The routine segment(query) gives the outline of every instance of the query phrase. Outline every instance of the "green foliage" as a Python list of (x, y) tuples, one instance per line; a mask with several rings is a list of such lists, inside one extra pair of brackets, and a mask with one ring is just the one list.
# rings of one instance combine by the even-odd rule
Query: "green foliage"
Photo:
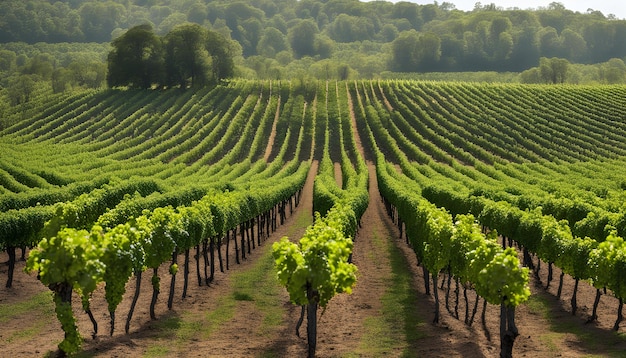
[(424, 236), (423, 263), (428, 270), (434, 274), (438, 273), (442, 269), (447, 266), (450, 260), (451, 238), (453, 230), (452, 219), (451, 215), (446, 210), (433, 210), (429, 208), (426, 214), (426, 219)]
[(606, 287), (614, 291), (616, 296), (622, 298), (626, 297), (624, 290), (623, 274), (618, 270), (623, 267), (625, 246), (624, 245), (624, 239), (612, 233), (607, 237), (605, 241), (598, 244), (597, 248), (590, 251), (587, 265), (592, 273), (591, 277), (593, 285), (599, 289)]
[(488, 264), (479, 272), (476, 289), (479, 294), (492, 304), (498, 304), (503, 303), (510, 307), (515, 307), (524, 302), (530, 297), (530, 290), (528, 286), (529, 278), (529, 272), (528, 268), (522, 268), (517, 257), (517, 252), (512, 248), (507, 248), (506, 250), (498, 252)]
[(80, 335), (77, 329), (70, 303), (62, 298), (63, 291), (59, 292), (56, 287), (67, 287), (74, 290), (81, 295), (84, 307), (87, 308), (89, 297), (103, 279), (106, 267), (102, 260), (103, 248), (96, 242), (92, 242), (89, 234), (86, 230), (62, 229), (55, 237), (45, 238), (41, 241), (36, 249), (32, 250), (28, 258), (25, 271), (38, 271), (41, 282), (55, 291), (55, 301), (57, 317), (61, 323), (62, 327), (66, 334), (64, 339), (58, 346), (63, 352), (70, 353), (78, 351), (82, 342)]
[(197, 24), (186, 24), (175, 27), (164, 38), (166, 58), (165, 61), (165, 66), (167, 77), (166, 83), (171, 86), (178, 85), (182, 88), (189, 86), (199, 86), (207, 83), (210, 65), (210, 58), (205, 46), (206, 38), (206, 30)]
[(80, 350), (82, 343), (82, 338), (79, 333), (70, 303), (66, 302), (62, 302), (60, 296), (56, 295), (54, 296), (55, 308), (55, 312), (65, 334), (64, 340), (58, 345), (59, 349), (64, 352), (69, 354), (78, 352)]
[(273, 244), (272, 249), (279, 280), (288, 290), (292, 304), (303, 305), (311, 303), (307, 297), (307, 289), (311, 289), (318, 294), (314, 298), (324, 308), (331, 298), (342, 292), (350, 293), (352, 287), (356, 281), (356, 266), (347, 261), (351, 253), (353, 244), (351, 239), (344, 236), (342, 231), (333, 226), (333, 222), (327, 223), (318, 213), (315, 223), (308, 228), (298, 244), (292, 243), (286, 237)]
[(557, 263), (558, 266), (561, 266), (561, 258), (563, 257), (567, 243), (571, 241), (573, 237), (567, 221), (563, 220), (557, 222), (552, 216), (544, 216), (543, 220), (542, 229), (543, 235), (541, 240), (541, 244), (537, 253), (539, 257), (546, 262), (553, 263)]
[(473, 216), (470, 214), (468, 215), (457, 215), (451, 238), (450, 261), (450, 266), (453, 275), (460, 278), (462, 282), (469, 282), (472, 278), (470, 272), (471, 256), (467, 253), (474, 252), (483, 244), (484, 237)]
[[(105, 2), (90, 0), (75, 2), (33, 0), (28, 2), (9, 2), (0, 4), (0, 11), (7, 20), (0, 24), (0, 42), (10, 45), (12, 53), (0, 54), (0, 83), (6, 86), (8, 78), (17, 74), (34, 74), (52, 84), (55, 92), (68, 91), (79, 86), (98, 87), (103, 84), (107, 59), (100, 58), (95, 62), (81, 58), (69, 66), (68, 56), (75, 56), (76, 52), (49, 50), (21, 55), (14, 47), (39, 46), (45, 42), (64, 47), (79, 43), (88, 46), (100, 45), (108, 51), (108, 41), (116, 41), (137, 26), (151, 26), (158, 35), (164, 36), (179, 26), (191, 23), (213, 31), (221, 37), (217, 46), (225, 50), (214, 51), (208, 45), (210, 67), (203, 55), (191, 62), (203, 68), (211, 68), (208, 76), (191, 75), (184, 78), (190, 85), (192, 76), (200, 86), (204, 76), (209, 83), (236, 76), (262, 78), (300, 78), (303, 74), (322, 79), (329, 79), (329, 72), (319, 71), (327, 58), (344, 70), (331, 73), (334, 79), (387, 77), (390, 71), (404, 71), (392, 77), (406, 76), (405, 71), (413, 73), (439, 71), (456, 81), (459, 77), (453, 73), (474, 71), (477, 77), (501, 81), (512, 76), (484, 75), (485, 71), (514, 73), (525, 71), (516, 81), (529, 83), (562, 82), (624, 83), (624, 66), (620, 62), (626, 55), (621, 43), (624, 21), (598, 12), (575, 13), (565, 8), (550, 7), (538, 10), (505, 10), (488, 4), (467, 12), (456, 9), (448, 3), (423, 5), (398, 3), (356, 2), (344, 4), (315, 0), (303, 5), (296, 1), (269, 5), (265, 2), (216, 2), (172, 1), (157, 3), (152, 1), (132, 2), (118, 0)], [(148, 87), (146, 71), (149, 65), (127, 74), (135, 79), (125, 84), (135, 87)], [(571, 63), (565, 77), (561, 66), (542, 66), (542, 58), (563, 60)], [(108, 83), (118, 86), (125, 77), (118, 77), (119, 71), (113, 71)], [(181, 78), (174, 78), (174, 84), (181, 85)], [(155, 78), (162, 71), (151, 71)], [(92, 51), (78, 50), (91, 55)]]
[(431, 32), (420, 34), (414, 30), (400, 33), (398, 37), (392, 42), (393, 51), (392, 56), (392, 70), (400, 72), (425, 72), (437, 70), (437, 65), (441, 57), (441, 40), (437, 34)]
[(162, 83), (164, 60), (163, 47), (160, 39), (154, 33), (150, 25), (140, 25), (132, 28), (122, 35), (112, 41), (113, 50), (109, 53), (108, 60), (107, 84), (111, 87), (127, 85), (130, 87), (143, 88), (149, 88), (156, 83)]
[(565, 243), (565, 250), (562, 256), (560, 268), (566, 273), (576, 279), (581, 279), (583, 280), (591, 278), (592, 270), (588, 263), (592, 251), (598, 246), (598, 242), (587, 237), (585, 238), (575, 237)]
[[(624, 164), (626, 128), (622, 122), (625, 93), (621, 86), (557, 86), (404, 81), (292, 82), (234, 80), (221, 86), (188, 91), (103, 90), (53, 94), (40, 93), (27, 104), (2, 109), (7, 125), (1, 130), (0, 245), (3, 249), (36, 244), (45, 222), (44, 240), (32, 258), (53, 252), (52, 238), (83, 236), (79, 250), (101, 252), (94, 256), (104, 265), (97, 279), (88, 279), (75, 288), (87, 309), (93, 281), (104, 281), (109, 310), (113, 313), (130, 276), (169, 261), (172, 254), (217, 237), (281, 205), (282, 210), (307, 179), (311, 156), (322, 159), (314, 190), (315, 207), (323, 212), (300, 245), (281, 242), (276, 249), (282, 283), (294, 286), (294, 301), (302, 302), (308, 280), (336, 282), (315, 290), (327, 297), (347, 289), (354, 278), (352, 268), (339, 263), (338, 257), (346, 258), (368, 200), (368, 171), (356, 145), (352, 130), (353, 117), (366, 153), (376, 160), (376, 174), (385, 205), (403, 229), (421, 263), (435, 272), (445, 267), (491, 301), (515, 306), (526, 298), (524, 269), (495, 240), (496, 231), (579, 279), (591, 278), (595, 284), (623, 296), (623, 245), (618, 238), (624, 231)], [(341, 164), (341, 183), (335, 181), (334, 163)], [(277, 142), (267, 141), (276, 122)], [(487, 238), (480, 231), (476, 219), (491, 232)], [(157, 274), (153, 279), (157, 289), (161, 282)], [(307, 260), (320, 270), (307, 269)], [(489, 277), (498, 277), (490, 287)]]
[(180, 217), (171, 206), (164, 208), (158, 208), (151, 212), (144, 213), (145, 219), (140, 217), (136, 221), (141, 222), (146, 219), (149, 224), (149, 230), (151, 234), (145, 241), (145, 247), (146, 259), (145, 263), (148, 268), (158, 268), (160, 264), (169, 260), (176, 245), (174, 238), (186, 234), (181, 224)]
[(100, 258), (102, 254), (102, 248), (91, 242), (89, 233), (84, 230), (77, 230), (68, 228), (58, 232), (57, 236), (42, 239), (37, 248), (33, 250), (29, 256), (26, 267), (26, 271), (38, 271), (41, 282), (45, 285), (50, 285), (60, 283), (70, 283), (75, 289), (79, 289), (85, 292), (92, 292), (104, 273), (104, 265)]
[(307, 56), (313, 57), (317, 54), (315, 43), (316, 37), (318, 34), (319, 30), (315, 22), (308, 20), (300, 20), (297, 25), (292, 27), (289, 32), (289, 42), (296, 58)]
[(103, 279), (105, 283), (105, 298), (108, 304), (108, 308), (109, 312), (113, 313), (121, 301), (125, 292), (126, 284), (133, 273), (140, 272), (143, 266), (144, 254), (141, 235), (147, 233), (140, 228), (133, 226), (129, 223), (117, 225), (111, 230), (104, 232), (102, 228), (96, 225), (92, 229), (92, 240), (99, 243), (103, 248), (104, 252), (102, 256), (102, 261), (106, 267)]

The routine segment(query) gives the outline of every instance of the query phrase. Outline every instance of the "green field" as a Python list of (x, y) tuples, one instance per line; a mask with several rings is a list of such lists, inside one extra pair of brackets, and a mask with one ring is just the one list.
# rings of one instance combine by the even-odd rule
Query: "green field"
[[(46, 220), (57, 219), (61, 227), (91, 230), (95, 224), (111, 229), (141, 215), (156, 217), (168, 206), (212, 215), (196, 236), (189, 234), (190, 240), (174, 242), (178, 254), (208, 241), (219, 246), (230, 242), (221, 238), (232, 229), (248, 230), (256, 221), (257, 227), (274, 225), (298, 196), (312, 162), (321, 161), (314, 197), (314, 209), (326, 213), (339, 201), (348, 204), (358, 221), (367, 206), (367, 161), (376, 165), (376, 178), (389, 213), (425, 265), (438, 269), (448, 268), (452, 274), (473, 283), (480, 295), (481, 280), (455, 266), (454, 252), (469, 256), (472, 245), (450, 252), (452, 243), (433, 249), (463, 227), (452, 225), (457, 214), (472, 214), (480, 224), (513, 241), (528, 254), (525, 263), (534, 268), (536, 257), (578, 280), (591, 280), (597, 288), (605, 287), (618, 298), (626, 298), (626, 278), (619, 274), (626, 265), (626, 248), (622, 239), (626, 234), (626, 86), (569, 86), (400, 81), (300, 82), (235, 80), (224, 86), (194, 90), (96, 90), (39, 96), (24, 104), (5, 109), (0, 124), (0, 246), (11, 253), (17, 248), (38, 245)], [(440, 215), (451, 234), (439, 241), (427, 217)], [(335, 184), (332, 163), (340, 163), (342, 185)], [(172, 248), (157, 265), (172, 257)], [(243, 235), (240, 254), (245, 257)], [(184, 229), (190, 231), (194, 224), (187, 223)]]

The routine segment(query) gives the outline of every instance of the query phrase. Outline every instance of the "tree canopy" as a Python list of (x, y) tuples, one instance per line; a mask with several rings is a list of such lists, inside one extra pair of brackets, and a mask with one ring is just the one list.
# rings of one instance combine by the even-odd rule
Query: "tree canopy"
[(114, 86), (127, 85), (131, 87), (148, 88), (154, 83), (162, 83), (164, 60), (162, 41), (159, 37), (155, 35), (150, 25), (140, 25), (130, 29), (123, 35), (112, 41), (113, 50), (109, 53), (108, 60), (108, 71), (107, 82), (110, 87)]
[(156, 35), (150, 25), (140, 25), (132, 28), (112, 42), (113, 48), (108, 57), (108, 74), (107, 81), (110, 86), (125, 86), (141, 88), (148, 88), (155, 85), (188, 87), (206, 85), (234, 75), (234, 64), (228, 41), (219, 33), (207, 30), (198, 24), (189, 23), (174, 27), (168, 34), (163, 37)]
[[(409, 2), (338, 0), (89, 0), (25, 0), (0, 2), (0, 86), (6, 88), (14, 75), (35, 75), (34, 80), (52, 81), (55, 92), (77, 87), (99, 86), (110, 62), (131, 54), (121, 50), (108, 59), (109, 45), (125, 34), (123, 42), (131, 42), (131, 35), (149, 42), (157, 38), (161, 44), (162, 58), (155, 54), (134, 62), (139, 70), (133, 71), (130, 64), (107, 76), (110, 85), (120, 85), (118, 78), (132, 78), (125, 85), (135, 87), (154, 85), (198, 85), (234, 75), (258, 78), (328, 77), (331, 72), (337, 78), (373, 78), (413, 74), (491, 71), (504, 72), (521, 72), (540, 67), (540, 58), (557, 58), (567, 60), (571, 65), (565, 81), (590, 81), (604, 83), (623, 82), (618, 62), (626, 59), (626, 20), (591, 9), (585, 12), (574, 12), (557, 2), (532, 10), (477, 3), (472, 11), (460, 11), (450, 2), (421, 5)], [(206, 37), (205, 46), (195, 46), (192, 57), (175, 58), (184, 47), (175, 43), (182, 30), (177, 27), (185, 24), (191, 32)], [(89, 63), (89, 78), (82, 78), (77, 66), (70, 68), (70, 62)], [(81, 50), (58, 51), (42, 43), (54, 43), (65, 50), (70, 44), (82, 44)], [(91, 58), (67, 58), (96, 46), (100, 46)], [(193, 66), (180, 67), (176, 74), (175, 64), (182, 64), (183, 58), (193, 62)], [(161, 61), (170, 72), (163, 71), (160, 76), (154, 68)], [(528, 73), (523, 77), (542, 82), (538, 77)], [(48, 51), (54, 52), (51, 57), (38, 56)], [(328, 71), (330, 60), (333, 67), (342, 71)], [(170, 50), (170, 63), (166, 62), (168, 45)]]

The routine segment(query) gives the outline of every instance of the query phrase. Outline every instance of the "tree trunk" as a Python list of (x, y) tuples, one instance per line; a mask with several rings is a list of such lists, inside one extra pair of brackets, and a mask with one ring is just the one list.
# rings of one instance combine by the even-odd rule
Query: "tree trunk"
[(467, 292), (467, 289), (464, 284), (463, 289), (463, 293), (465, 304), (465, 314), (464, 323), (467, 324), (469, 323), (469, 304)]
[[(251, 243), (252, 245), (252, 249), (255, 249), (255, 246), (253, 238), (251, 241), (250, 232), (251, 228), (250, 227), (250, 221), (246, 221), (245, 225), (246, 229), (245, 231), (246, 237), (247, 249), (249, 256), (251, 253)], [(251, 242), (252, 240), (252, 244)]]
[(150, 316), (152, 320), (156, 320), (155, 307), (160, 291), (160, 283), (155, 285), (156, 281), (159, 280), (158, 273), (158, 268), (154, 267), (156, 268), (153, 268), (153, 275), (152, 280), (153, 292), (150, 307)]
[(230, 230), (227, 230), (226, 233), (226, 239), (225, 237), (226, 245), (226, 250), (225, 254), (226, 264), (226, 270), (229, 270), (229, 250), (230, 234)]
[(143, 272), (139, 271), (135, 273), (136, 277), (136, 286), (135, 291), (129, 312), (128, 314), (126, 323), (125, 328), (125, 333), (127, 334), (129, 333), (130, 323), (140, 292), (141, 282), (142, 273)]
[[(215, 243), (216, 237), (212, 237), (207, 240), (209, 240), (209, 244), (210, 264), (210, 273), (209, 282), (211, 282), (214, 280), (215, 268)], [(220, 264), (221, 266), (221, 261)]]
[[(67, 319), (64, 320), (60, 318), (66, 315), (71, 315), (72, 309), (71, 310), (72, 300), (72, 285), (67, 283), (50, 284), (49, 287), (54, 293), (55, 297), (55, 310), (64, 331), (64, 340), (70, 342), (75, 342), (79, 340), (78, 330), (74, 316), (71, 320)], [(59, 344), (60, 354), (61, 357), (65, 357), (69, 352), (64, 351)]]
[(301, 313), (298, 321), (296, 325), (296, 336), (300, 338), (300, 334), (299, 330), (303, 322), (305, 313), (306, 311), (306, 305), (302, 305), (301, 308)]
[(500, 325), (500, 337), (501, 341), (500, 343), (501, 347), (500, 358), (512, 358), (512, 354), (514, 342), (516, 338), (519, 334), (517, 328), (515, 324), (515, 308), (507, 306), (503, 303), (501, 304)]
[(236, 225), (235, 227), (232, 231), (233, 240), (235, 245), (235, 254), (236, 264), (240, 265), (238, 264), (240, 264), (239, 254), (240, 256), (239, 250), (239, 246), (237, 238)]
[(436, 273), (432, 273), (433, 287), (434, 287), (433, 291), (435, 300), (435, 311), (434, 316), (433, 323), (439, 323), (439, 302), (438, 287), (437, 282), (438, 276)]
[(553, 264), (554, 263), (550, 262), (548, 264), (548, 275), (547, 280), (546, 289), (548, 289), (553, 278)]
[(483, 305), (481, 317), (481, 323), (483, 328), (485, 332), (486, 337), (488, 341), (491, 341), (491, 338), (489, 330), (486, 324), (486, 315), (487, 303), (488, 303), (486, 299), (483, 300)]
[(478, 309), (478, 305), (480, 297), (477, 293), (476, 296), (476, 298), (474, 304), (474, 305), (470, 319), (468, 325), (471, 327), (473, 323), (474, 319)]
[(222, 246), (222, 238), (223, 237), (219, 236), (217, 238), (217, 251), (220, 268), (220, 272), (224, 273), (221, 248)]
[(575, 315), (577, 310), (577, 291), (579, 283), (579, 279), (575, 279), (575, 284), (574, 289), (571, 300), (572, 310), (572, 315)]
[(208, 271), (211, 264), (211, 262), (209, 262), (208, 249), (208, 239), (204, 239), (202, 245), (202, 249), (204, 264), (204, 280), (206, 285), (208, 286), (209, 284), (209, 275)]
[(89, 306), (85, 309), (85, 310), (92, 324), (93, 328), (92, 340), (93, 339), (95, 339), (97, 335), (98, 331), (98, 324)]
[(115, 325), (115, 311), (110, 311), (110, 336), (113, 336)]
[(188, 284), (189, 268), (189, 264), (190, 250), (188, 247), (185, 252), (184, 265), (184, 280), (182, 298), (186, 298), (187, 294)]
[(309, 301), (307, 312), (307, 330), (308, 352), (308, 358), (314, 358), (316, 349), (317, 321), (317, 307), (318, 293), (314, 290), (308, 286), (307, 291), (307, 297)]
[(601, 295), (601, 291), (600, 289), (596, 289), (596, 294), (593, 307), (592, 314), (586, 322), (586, 323), (590, 323), (597, 320), (597, 310), (600, 300)]
[(459, 278), (457, 277), (455, 277), (455, 309), (454, 307), (455, 316), (458, 320), (459, 318), (459, 312), (458, 314), (459, 308), (459, 295), (460, 291), (459, 286)]
[(245, 232), (246, 232), (245, 227), (243, 222), (240, 226), (241, 246), (241, 255), (242, 259), (246, 259), (246, 251)]
[(7, 281), (5, 287), (7, 288), (11, 288), (13, 279), (15, 266), (16, 258), (16, 248), (13, 246), (7, 246), (6, 250), (9, 258), (8, 263), (8, 276)]
[(196, 246), (196, 254), (195, 258), (196, 262), (196, 269), (198, 281), (198, 285), (201, 286), (202, 286), (202, 281), (200, 269), (200, 244), (199, 244), (197, 245)]
[[(430, 295), (430, 282), (428, 269), (424, 266), (422, 266), (423, 275), (424, 279), (425, 289), (425, 293), (428, 295)], [(435, 287), (436, 289), (436, 286)]]
[(564, 279), (565, 273), (562, 271), (559, 278), (559, 285), (557, 291), (557, 298), (561, 298), (562, 289), (563, 285), (563, 281)]
[(283, 201), (280, 206), (280, 225), (282, 226), (284, 223), (286, 219), (286, 201)]
[[(249, 227), (252, 244), (252, 248), (256, 250), (256, 246), (254, 232), (254, 224), (255, 220), (254, 218), (250, 220), (250, 222)], [(260, 241), (258, 244), (259, 244), (260, 247)]]
[(623, 319), (622, 309), (623, 307), (623, 299), (621, 298), (619, 298), (619, 302), (617, 314), (617, 319), (613, 327), (614, 332), (619, 330), (619, 325)]
[(448, 312), (452, 312), (451, 311), (449, 304), (449, 293), (450, 295), (452, 277), (449, 270), (448, 271), (447, 280), (447, 284), (445, 302), (446, 309)]
[(504, 303), (501, 304), (500, 321), (499, 329), (500, 331), (500, 358), (512, 358), (510, 353), (507, 356), (508, 348), (509, 343), (506, 338), (507, 337), (506, 326), (506, 309)]
[(256, 219), (257, 240), (257, 245), (260, 246), (261, 244), (262, 226), (263, 225), (262, 220), (262, 215), (258, 215)]
[(530, 270), (534, 270), (534, 264), (531, 257), (529, 252), (527, 248), (525, 246), (523, 249), (523, 255), (524, 265), (530, 269)]
[(540, 278), (539, 274), (541, 267), (541, 261), (539, 258), (538, 260), (535, 271), (534, 272), (535, 277), (538, 279)]
[[(176, 273), (172, 274), (171, 273), (171, 278), (169, 295), (168, 300), (168, 309), (171, 310), (173, 306), (173, 301), (175, 288), (176, 274)], [(178, 250), (179, 249), (175, 248), (172, 255), (172, 265), (177, 264)]]

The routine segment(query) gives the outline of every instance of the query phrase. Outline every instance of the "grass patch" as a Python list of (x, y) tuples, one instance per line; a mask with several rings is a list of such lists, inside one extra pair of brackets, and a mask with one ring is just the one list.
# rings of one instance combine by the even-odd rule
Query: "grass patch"
[(557, 342), (562, 342), (564, 339), (564, 335), (560, 333), (552, 332), (546, 334), (542, 334), (539, 338), (543, 346), (547, 347), (550, 352), (555, 354), (556, 355), (560, 350), (559, 346)]
[(550, 332), (539, 336), (540, 342), (556, 355), (561, 352), (560, 346), (566, 341), (575, 341), (580, 346), (580, 350), (589, 353), (584, 357), (625, 357), (624, 350), (626, 343), (626, 334), (609, 331), (591, 326), (582, 325), (579, 317), (570, 316), (564, 317), (556, 317), (553, 312), (553, 304), (544, 294), (533, 294), (526, 303), (530, 311), (539, 315), (550, 324)]
[(0, 324), (8, 322), (13, 319), (18, 319), (25, 317), (30, 317), (25, 321), (22, 319), (23, 325), (21, 329), (3, 337), (0, 341), (8, 343), (23, 341), (27, 341), (37, 336), (51, 320), (56, 320), (56, 315), (54, 309), (54, 305), (51, 291), (45, 291), (33, 296), (27, 300), (11, 304), (0, 304)]
[(292, 237), (296, 231), (301, 230), (310, 226), (313, 222), (313, 218), (310, 212), (306, 210), (297, 210), (294, 222), (287, 227), (286, 232), (286, 236), (292, 239), (300, 239)]
[(154, 344), (149, 347), (144, 355), (144, 357), (163, 357), (170, 356), (171, 351), (169, 347), (164, 345)]
[(407, 269), (408, 263), (401, 252), (390, 238), (386, 242), (375, 232), (372, 239), (378, 252), (388, 252), (390, 262), (391, 274), (387, 279), (389, 286), (381, 299), (382, 309), (379, 315), (366, 318), (364, 325), (364, 332), (360, 347), (364, 354), (378, 356), (392, 354), (396, 355), (401, 350), (401, 356), (411, 356), (411, 347), (417, 344), (418, 340), (426, 336), (420, 328), (425, 324), (423, 318), (419, 316), (415, 306), (416, 291), (411, 285), (413, 278), (411, 272)]
[(12, 319), (29, 314), (31, 317), (34, 310), (46, 318), (55, 316), (54, 309), (54, 305), (51, 291), (45, 291), (34, 296), (27, 300), (11, 304), (0, 304), (0, 323), (5, 323)]
[(233, 298), (237, 301), (254, 301), (254, 298), (249, 294), (236, 291), (233, 294)]
[(283, 308), (276, 303), (279, 302), (279, 295), (282, 288), (277, 279), (272, 254), (271, 247), (264, 247), (262, 255), (257, 260), (252, 268), (243, 272), (233, 275), (232, 280), (236, 296), (239, 300), (254, 301), (255, 309), (259, 311), (263, 317), (263, 323), (260, 329), (260, 334), (267, 334), (272, 331), (274, 327), (282, 324)]
[(524, 304), (528, 307), (530, 311), (535, 313), (539, 315), (544, 319), (549, 319), (550, 315), (549, 311), (550, 309), (547, 300), (539, 295), (531, 295), (528, 300)]
[(202, 328), (198, 333), (203, 339), (208, 339), (213, 332), (226, 322), (230, 320), (234, 317), (236, 302), (232, 296), (218, 298), (218, 306), (213, 310), (206, 313), (204, 317)]
[(13, 333), (4, 339), (5, 343), (12, 343), (16, 341), (26, 341), (32, 339), (38, 335), (41, 331), (44, 326), (44, 322), (39, 322), (35, 325)]

